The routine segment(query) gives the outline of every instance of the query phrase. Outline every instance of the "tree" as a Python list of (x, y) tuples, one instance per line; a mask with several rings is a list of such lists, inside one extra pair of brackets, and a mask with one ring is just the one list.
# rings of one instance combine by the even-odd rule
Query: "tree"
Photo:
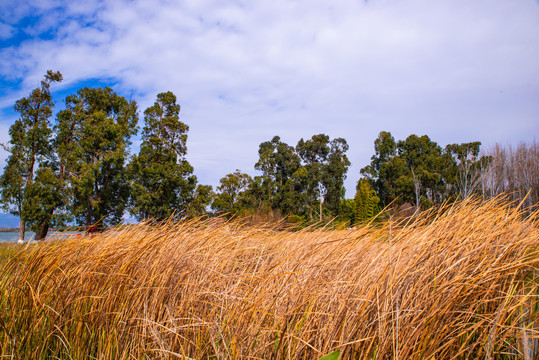
[(442, 149), (437, 143), (432, 141), (428, 136), (424, 135), (420, 137), (416, 135), (412, 134), (403, 141), (397, 142), (397, 150), (398, 156), (406, 162), (406, 166), (409, 171), (408, 175), (409, 181), (413, 186), (403, 192), (403, 198), (407, 201), (414, 203), (418, 207), (422, 204), (429, 205), (443, 201), (444, 184), (442, 174), (444, 167), (444, 161)]
[(36, 173), (35, 181), (30, 184), (27, 189), (27, 200), (29, 205), (32, 204), (35, 206), (27, 206), (27, 223), (36, 234), (34, 240), (41, 240), (46, 238), (48, 231), (51, 226), (63, 226), (70, 218), (65, 209), (66, 202), (65, 193), (65, 184), (55, 165), (44, 165), (39, 167)]
[(201, 216), (207, 213), (207, 208), (213, 200), (214, 196), (212, 186), (208, 185), (202, 185), (198, 184), (196, 188), (194, 195), (189, 202), (187, 208), (187, 212), (188, 216), (192, 217)]
[(338, 216), (341, 211), (341, 201), (345, 196), (344, 182), (348, 168), (351, 164), (346, 155), (349, 147), (346, 141), (342, 138), (335, 138), (329, 144), (330, 150), (327, 163), (324, 169), (322, 180), (323, 185), (326, 190), (324, 201), (333, 216)]
[(305, 141), (301, 138), (296, 147), (296, 151), (302, 160), (308, 175), (305, 182), (306, 188), (306, 195), (307, 205), (311, 219), (317, 198), (318, 198), (319, 214), (321, 220), (323, 209), (322, 203), (326, 203), (326, 208), (335, 216), (339, 215), (341, 201), (344, 197), (344, 180), (350, 163), (345, 153), (349, 149), (345, 140), (341, 138), (337, 138), (331, 141), (327, 135), (323, 134), (318, 134)]
[(253, 180), (248, 174), (241, 173), (238, 169), (234, 173), (228, 174), (224, 177), (220, 179), (220, 184), (217, 188), (217, 192), (212, 204), (212, 209), (224, 213), (236, 214), (247, 208), (246, 204), (249, 204), (250, 200), (246, 195), (249, 188)]
[(309, 172), (305, 166), (300, 166), (287, 181), (284, 187), (282, 208), (284, 214), (294, 214), (300, 217), (308, 213), (311, 213), (310, 208), (308, 205), (309, 197), (309, 182), (310, 184)]
[(389, 132), (381, 132), (375, 143), (375, 154), (371, 159), (371, 164), (361, 170), (361, 172), (375, 190), (381, 200), (383, 205), (386, 206), (393, 202), (399, 204), (405, 202), (412, 203), (418, 208), (422, 206), (429, 206), (444, 201), (451, 195), (450, 191), (453, 182), (454, 159), (435, 142), (425, 135), (421, 136), (411, 135), (404, 140), (396, 142)]
[[(142, 132), (142, 142), (139, 153), (130, 163), (129, 172), (132, 179), (132, 193), (130, 211), (139, 220), (151, 218), (158, 220), (166, 219), (174, 213), (186, 213), (190, 203), (194, 200), (197, 180), (193, 173), (193, 168), (186, 159), (187, 150), (186, 146), (188, 127), (185, 123), (181, 122), (179, 117), (180, 107), (176, 101), (176, 97), (172, 92), (158, 93), (156, 102), (144, 112), (145, 125)], [(198, 196), (206, 196), (207, 188), (199, 188), (200, 192)]]
[(493, 148), (489, 149), (486, 153), (480, 160), (481, 173), (480, 177), (481, 185), (481, 189), (484, 197), (492, 197), (504, 194), (516, 204), (521, 203), (528, 213), (532, 212), (539, 202), (539, 146), (535, 140), (529, 144), (521, 143), (515, 148), (510, 145), (505, 147), (496, 144)]
[(277, 208), (286, 213), (283, 202), (284, 190), (286, 183), (300, 166), (300, 158), (295, 152), (293, 147), (281, 141), (279, 136), (275, 136), (272, 140), (260, 144), (259, 149), (259, 159), (255, 166), (256, 170), (262, 171), (263, 175), (263, 180), (266, 190), (266, 199), (272, 208)]
[(379, 206), (380, 200), (375, 191), (371, 187), (369, 182), (365, 179), (360, 179), (357, 184), (356, 190), (357, 188), (356, 194), (354, 199), (356, 208), (355, 215), (355, 222), (361, 223), (366, 221), (370, 219), (376, 215), (381, 211)]
[(137, 131), (137, 107), (136, 103), (116, 94), (111, 88), (87, 88), (79, 89), (76, 95), (71, 95), (66, 98), (66, 109), (58, 114), (56, 130), (60, 172), (65, 174), (70, 194), (70, 208), (78, 224), (88, 227), (119, 223), (124, 215), (130, 191), (126, 177), (125, 164), (129, 154), (128, 147), (131, 138)]
[(461, 198), (467, 198), (475, 191), (480, 182), (481, 162), (479, 157), (481, 142), (469, 142), (471, 143), (453, 144), (446, 145), (445, 152), (454, 159), (453, 166), (455, 168), (454, 175), (454, 181), (457, 190)]
[[(51, 143), (52, 131), (49, 121), (54, 105), (50, 91), (50, 84), (62, 81), (62, 73), (49, 70), (41, 82), (41, 86), (33, 90), (30, 95), (17, 101), (14, 108), (20, 114), (20, 118), (10, 127), (9, 132), (11, 137), (10, 146), (3, 146), (9, 154), (4, 172), (0, 179), (1, 192), (0, 201), (4, 209), (20, 218), (19, 235), (19, 242), (24, 241), (26, 225), (30, 224), (33, 229), (38, 231), (37, 239), (44, 237), (52, 220), (52, 214), (57, 204), (56, 199), (47, 198), (43, 190), (49, 182), (50, 178), (46, 168), (53, 155), (53, 149)], [(45, 209), (47, 216), (37, 216), (39, 209)], [(36, 177), (36, 169), (44, 169), (39, 172), (40, 176)], [(46, 179), (44, 183), (39, 182)]]
[(374, 147), (375, 153), (371, 158), (371, 164), (361, 169), (361, 173), (369, 182), (380, 198), (383, 204), (387, 205), (395, 199), (396, 193), (394, 186), (398, 178), (403, 175), (405, 167), (404, 163), (400, 161), (392, 161), (395, 159), (397, 146), (395, 140), (390, 132), (382, 131), (374, 142)]

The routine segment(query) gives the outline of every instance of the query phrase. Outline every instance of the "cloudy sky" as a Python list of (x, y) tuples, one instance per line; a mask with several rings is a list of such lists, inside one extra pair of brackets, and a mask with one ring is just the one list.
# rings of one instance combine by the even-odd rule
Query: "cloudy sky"
[[(346, 139), (350, 147), (348, 155), (352, 163), (346, 184), (348, 197), (352, 197), (360, 169), (367, 164), (373, 153), (373, 142), (381, 130), (390, 131), (396, 139), (405, 139), (409, 134), (428, 135), (442, 146), (456, 142), (481, 141), (484, 147), (533, 141), (539, 134), (539, 2), (535, 0), (340, 0), (332, 1), (310, 0), (232, 1), (204, 0), (120, 0), (54, 1), (2, 0), (0, 4), (0, 143), (9, 142), (8, 129), (18, 115), (12, 111), (15, 101), (37, 86), (47, 69), (60, 70), (65, 81), (53, 88), (58, 109), (63, 109), (63, 98), (84, 86), (112, 86), (118, 93), (137, 100), (141, 112), (152, 103), (159, 92), (174, 91), (182, 107), (180, 118), (189, 125), (188, 156), (201, 183), (216, 185), (221, 177), (237, 168), (254, 176), (258, 145), (278, 134), (287, 143), (295, 145), (299, 139), (322, 133)], [(5, 165), (6, 152), (0, 154), (0, 167)]]

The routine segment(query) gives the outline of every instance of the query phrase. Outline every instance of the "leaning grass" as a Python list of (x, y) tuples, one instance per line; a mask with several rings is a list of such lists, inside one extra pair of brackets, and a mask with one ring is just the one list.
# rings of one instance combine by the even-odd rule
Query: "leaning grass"
[(489, 202), (467, 201), (421, 216), (413, 222), (347, 230), (308, 230), (296, 232), (279, 231), (270, 227), (245, 227), (238, 223), (220, 223), (195, 220), (187, 222), (127, 227), (92, 237), (54, 241), (27, 247), (15, 254), (3, 267), (0, 286), (0, 353), (4, 358), (57, 359), (316, 359), (339, 349), (342, 359), (396, 359), (537, 358), (539, 333), (539, 231), (537, 214), (524, 218), (519, 211), (495, 200)]

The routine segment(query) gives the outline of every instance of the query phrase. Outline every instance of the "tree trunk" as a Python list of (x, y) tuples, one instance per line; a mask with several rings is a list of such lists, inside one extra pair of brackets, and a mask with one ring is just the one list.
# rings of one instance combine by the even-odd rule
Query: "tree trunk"
[(23, 218), (21, 217), (20, 221), (19, 230), (19, 234), (18, 243), (23, 243), (25, 239), (25, 226)]
[(41, 224), (39, 227), (34, 239), (36, 241), (44, 240), (46, 238), (49, 228), (49, 224)]
[[(34, 240), (37, 241), (43, 240), (46, 238), (50, 225), (49, 221), (47, 221), (40, 224), (36, 232), (36, 234)], [(51, 218), (53, 213), (54, 209), (50, 209), (49, 211), (48, 209), (48, 218)]]
[(320, 196), (320, 207), (319, 205), (320, 209), (320, 213), (319, 214), (320, 218), (320, 222), (322, 222), (322, 196)]

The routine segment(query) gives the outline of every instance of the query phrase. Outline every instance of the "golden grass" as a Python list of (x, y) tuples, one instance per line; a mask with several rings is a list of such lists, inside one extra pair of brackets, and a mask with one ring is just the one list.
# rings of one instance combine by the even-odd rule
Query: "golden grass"
[(520, 212), (494, 200), (486, 203), (468, 201), (422, 216), (413, 223), (400, 226), (393, 224), (349, 230), (307, 230), (295, 232), (273, 230), (268, 227), (243, 227), (237, 223), (215, 223), (200, 221), (129, 227), (95, 236), (32, 245), (17, 253), (2, 269), (1, 284), (0, 352), (5, 358), (45, 359), (50, 358), (73, 359), (315, 359), (339, 349), (342, 359), (416, 359), (513, 358), (532, 359), (538, 357), (539, 231), (537, 214), (524, 219)]

